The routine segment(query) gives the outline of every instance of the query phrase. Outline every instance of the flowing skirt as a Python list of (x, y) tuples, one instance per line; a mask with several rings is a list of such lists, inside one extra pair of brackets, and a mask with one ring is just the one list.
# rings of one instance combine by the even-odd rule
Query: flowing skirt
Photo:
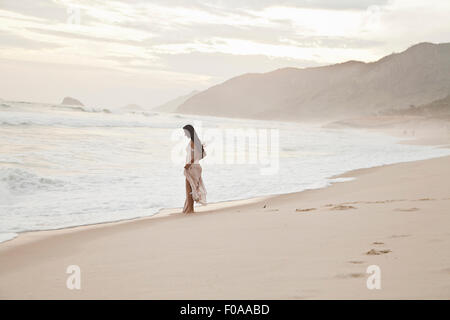
[(201, 176), (202, 172), (202, 168), (201, 168), (200, 164), (192, 164), (188, 169), (184, 169), (184, 174), (186, 178), (186, 199), (183, 211), (185, 213), (189, 212), (193, 212), (193, 204), (192, 200), (199, 203), (203, 205), (207, 205), (206, 198), (207, 193)]

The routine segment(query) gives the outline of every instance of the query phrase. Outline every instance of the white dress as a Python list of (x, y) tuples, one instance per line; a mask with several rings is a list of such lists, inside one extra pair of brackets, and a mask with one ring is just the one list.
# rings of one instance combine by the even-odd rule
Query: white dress
[[(207, 205), (206, 197), (207, 193), (203, 181), (201, 174), (202, 174), (202, 168), (199, 163), (199, 160), (201, 160), (201, 153), (194, 149), (194, 161), (188, 169), (184, 169), (184, 174), (191, 187), (192, 191), (192, 197), (194, 201), (202, 204), (203, 205)], [(187, 154), (186, 157), (186, 164), (191, 163), (192, 156), (191, 144), (190, 141), (186, 149)], [(185, 201), (185, 210), (187, 206), (187, 200)]]
[(187, 164), (191, 163), (192, 151), (194, 151), (194, 164), (199, 164), (199, 160), (201, 160), (201, 152), (200, 152), (194, 148), (193, 150), (191, 147), (191, 143), (188, 143), (187, 147), (186, 148), (186, 164)]

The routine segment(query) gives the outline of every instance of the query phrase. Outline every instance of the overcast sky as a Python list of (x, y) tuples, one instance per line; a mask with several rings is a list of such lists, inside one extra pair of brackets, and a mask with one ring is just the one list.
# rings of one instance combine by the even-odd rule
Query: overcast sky
[(133, 103), (151, 107), (194, 90), (202, 90), (242, 73), (270, 71), (282, 67), (309, 67), (352, 60), (373, 61), (393, 52), (399, 52), (418, 42), (450, 42), (450, 1), (446, 0), (273, 0), (158, 0), (154, 1), (134, 0), (0, 0), (0, 99), (52, 102), (60, 102), (64, 96), (72, 96), (91, 106), (115, 107)]

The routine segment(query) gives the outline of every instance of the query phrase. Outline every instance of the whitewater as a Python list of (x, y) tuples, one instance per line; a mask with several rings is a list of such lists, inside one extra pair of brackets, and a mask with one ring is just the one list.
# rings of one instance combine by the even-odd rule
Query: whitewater
[(185, 195), (183, 168), (183, 155), (174, 152), (178, 146), (187, 144), (181, 128), (187, 123), (202, 127), (207, 151), (214, 148), (214, 143), (206, 133), (209, 128), (221, 132), (231, 129), (258, 130), (275, 130), (278, 136), (277, 169), (274, 174), (261, 174), (261, 163), (217, 163), (210, 153), (202, 163), (204, 180), (208, 193), (208, 202), (215, 202), (300, 191), (325, 187), (331, 183), (343, 180), (330, 178), (351, 170), (401, 162), (413, 161), (449, 155), (450, 150), (436, 146), (400, 145), (397, 138), (381, 134), (354, 130), (328, 129), (315, 125), (157, 113), (152, 111), (122, 112), (105, 108), (78, 107), (26, 102), (0, 101), (0, 242), (8, 240), (25, 231), (45, 230), (121, 220), (153, 215), (163, 208), (178, 208), (183, 206)]

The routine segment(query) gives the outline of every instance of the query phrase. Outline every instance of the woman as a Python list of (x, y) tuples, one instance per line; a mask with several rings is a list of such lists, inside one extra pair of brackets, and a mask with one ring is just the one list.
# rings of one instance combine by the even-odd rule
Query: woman
[(197, 135), (192, 125), (187, 125), (183, 127), (185, 134), (190, 140), (187, 147), (186, 164), (184, 168), (184, 174), (186, 178), (186, 200), (184, 206), (183, 213), (194, 213), (194, 201), (201, 203), (202, 205), (206, 205), (206, 190), (201, 175), (202, 169), (198, 161), (204, 158), (206, 154), (204, 148)]

